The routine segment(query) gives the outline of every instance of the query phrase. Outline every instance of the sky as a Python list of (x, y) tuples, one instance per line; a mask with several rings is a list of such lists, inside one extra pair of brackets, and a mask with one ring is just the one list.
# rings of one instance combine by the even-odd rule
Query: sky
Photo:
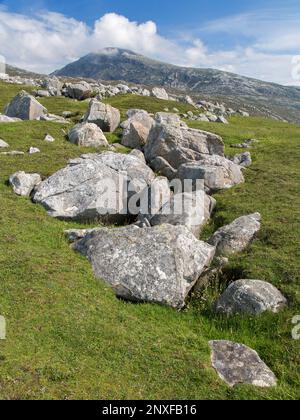
[(281, 84), (300, 85), (300, 0), (149, 0), (83, 0), (0, 0), (0, 54), (7, 63), (36, 72), (49, 73), (91, 52), (96, 52), (106, 47), (116, 47), (129, 49), (155, 59), (183, 66), (207, 68), (214, 68)]

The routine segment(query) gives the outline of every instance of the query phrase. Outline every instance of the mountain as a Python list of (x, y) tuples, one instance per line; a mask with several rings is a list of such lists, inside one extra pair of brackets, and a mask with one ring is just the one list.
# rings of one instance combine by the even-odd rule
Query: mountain
[(257, 106), (270, 108), (280, 116), (292, 120), (300, 120), (300, 88), (289, 86), (283, 86), (213, 69), (202, 69), (181, 67), (153, 60), (128, 50), (113, 48), (107, 48), (97, 53), (91, 53), (53, 73), (58, 76), (78, 77), (114, 81), (119, 81), (150, 86), (162, 86), (166, 88), (188, 92), (196, 96), (204, 95), (215, 98), (226, 99), (230, 101), (237, 101), (239, 105)]
[(38, 78), (42, 77), (42, 75), (29, 71), (12, 66), (7, 64), (6, 67), (6, 72), (9, 76), (14, 77), (18, 76), (24, 78)]

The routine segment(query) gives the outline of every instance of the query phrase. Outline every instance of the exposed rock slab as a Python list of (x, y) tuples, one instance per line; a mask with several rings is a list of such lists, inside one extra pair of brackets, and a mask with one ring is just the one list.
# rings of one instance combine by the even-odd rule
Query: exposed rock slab
[(210, 345), (212, 349), (212, 365), (222, 380), (226, 382), (229, 386), (233, 387), (237, 385), (246, 384), (261, 387), (273, 387), (277, 385), (277, 380), (274, 374), (264, 362), (260, 358), (257, 352), (244, 345), (227, 341), (210, 341)]
[(239, 313), (243, 314), (258, 315), (264, 312), (269, 311), (276, 313), (280, 311), (287, 303), (286, 299), (277, 288), (276, 288), (270, 283), (258, 280), (238, 280), (231, 284), (219, 299), (213, 304), (214, 311), (230, 315)]
[(214, 255), (214, 248), (203, 242), (197, 240), (189, 230), (181, 226), (162, 225), (154, 228), (139, 228), (134, 226), (118, 229), (102, 229), (86, 236), (74, 245), (75, 249), (88, 257), (92, 264), (96, 277), (110, 284), (117, 296), (128, 300), (158, 303), (180, 309), (184, 306), (187, 295), (203, 271), (210, 263)]

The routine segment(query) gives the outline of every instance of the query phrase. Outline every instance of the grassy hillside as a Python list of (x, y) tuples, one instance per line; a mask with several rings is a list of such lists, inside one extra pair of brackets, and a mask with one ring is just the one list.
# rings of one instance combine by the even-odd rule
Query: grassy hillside
[[(186, 310), (180, 313), (168, 308), (149, 304), (132, 304), (117, 300), (109, 287), (95, 279), (89, 262), (71, 250), (63, 235), (64, 229), (83, 225), (58, 221), (49, 217), (41, 206), (32, 204), (30, 200), (15, 196), (7, 184), (8, 175), (18, 170), (39, 172), (46, 177), (65, 165), (68, 159), (87, 151), (67, 142), (61, 130), (69, 127), (54, 123), (28, 122), (0, 125), (0, 137), (11, 145), (11, 149), (26, 151), (31, 145), (41, 148), (41, 154), (14, 157), (0, 156), (0, 315), (5, 315), (7, 322), (7, 341), (0, 341), (0, 399), (83, 399), (140, 399), (300, 399), (299, 342), (291, 339), (291, 319), (300, 312), (299, 294), (300, 266), (300, 197), (299, 192), (300, 170), (300, 127), (261, 119), (233, 118), (228, 126), (216, 124), (192, 123), (194, 127), (206, 129), (222, 135), (227, 146), (252, 136), (260, 140), (252, 152), (254, 163), (246, 172), (246, 184), (216, 195), (218, 206), (213, 220), (202, 235), (204, 239), (216, 228), (240, 215), (260, 210), (263, 217), (263, 227), (258, 239), (249, 250), (230, 260), (230, 265), (224, 274), (224, 282), (243, 277), (267, 280), (280, 288), (289, 299), (290, 307), (278, 315), (267, 314), (258, 318), (246, 317), (225, 318), (213, 315), (209, 309), (210, 300), (219, 292), (215, 287), (201, 296), (192, 296)], [(214, 339), (228, 339), (246, 344), (255, 349), (279, 378), (279, 387), (272, 389), (259, 389), (247, 386), (230, 389), (219, 378), (211, 367), (208, 341)], [(170, 105), (152, 98), (119, 97), (108, 100), (124, 112), (129, 107), (141, 107), (153, 112)], [(88, 104), (64, 99), (43, 99), (49, 111), (58, 113), (67, 110), (83, 112)], [(4, 104), (21, 88), (0, 84), (0, 112)], [(53, 144), (43, 143), (43, 137), (48, 132), (57, 139)], [(110, 136), (111, 142), (118, 140), (117, 136)], [(238, 151), (228, 148), (228, 152), (233, 153)]]

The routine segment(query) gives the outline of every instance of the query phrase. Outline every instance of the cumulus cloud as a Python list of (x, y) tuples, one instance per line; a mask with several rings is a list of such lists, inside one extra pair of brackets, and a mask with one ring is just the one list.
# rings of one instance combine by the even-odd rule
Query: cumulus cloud
[[(278, 50), (274, 51), (267, 47), (272, 38), (267, 36), (255, 38), (250, 46), (243, 48), (239, 46), (228, 50), (212, 50), (205, 45), (199, 36), (187, 36), (184, 42), (160, 36), (156, 23), (152, 21), (137, 23), (115, 13), (108, 13), (96, 20), (92, 28), (84, 23), (60, 14), (47, 11), (31, 16), (11, 13), (6, 9), (0, 6), (0, 52), (6, 59), (8, 63), (34, 71), (48, 73), (69, 63), (90, 52), (96, 52), (106, 47), (116, 47), (129, 49), (147, 56), (180, 65), (194, 67), (210, 67), (233, 72), (266, 80), (289, 84), (293, 83), (291, 66), (292, 54), (286, 54)], [(206, 32), (245, 31), (245, 16), (232, 17), (231, 26), (228, 20), (212, 22), (206, 26)], [(286, 37), (280, 41), (284, 45), (296, 41), (289, 32)]]

